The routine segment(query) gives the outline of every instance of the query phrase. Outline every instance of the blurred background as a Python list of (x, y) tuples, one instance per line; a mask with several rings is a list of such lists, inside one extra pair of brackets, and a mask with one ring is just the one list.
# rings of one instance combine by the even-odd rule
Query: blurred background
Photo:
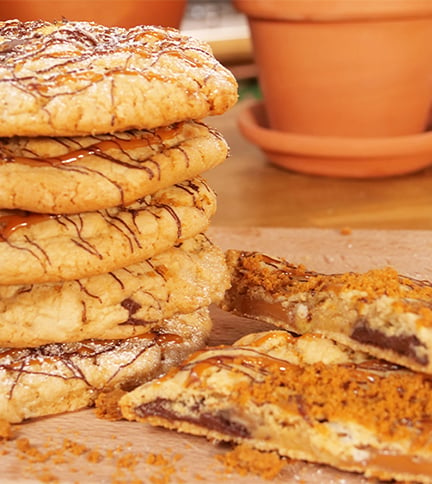
[[(229, 67), (238, 79), (240, 99), (236, 107), (224, 115), (208, 121), (221, 130), (231, 146), (231, 157), (226, 163), (212, 171), (207, 176), (219, 195), (219, 208), (215, 218), (215, 224), (234, 226), (274, 226), (331, 228), (348, 232), (354, 228), (371, 229), (432, 229), (432, 168), (428, 165), (421, 169), (401, 176), (355, 178), (308, 175), (280, 168), (268, 162), (266, 155), (259, 148), (244, 137), (238, 127), (238, 119), (246, 107), (262, 97), (247, 20), (245, 16), (237, 11), (229, 0), (189, 0), (182, 27), (187, 32), (209, 41), (220, 61)], [(432, 163), (432, 143), (429, 143), (430, 158)]]
[[(213, 222), (217, 225), (254, 227), (260, 226), (332, 228), (347, 231), (358, 228), (403, 229), (432, 229), (432, 136), (429, 130), (414, 139), (421, 143), (426, 159), (424, 166), (409, 173), (396, 176), (364, 177), (319, 176), (282, 168), (270, 162), (265, 152), (244, 136), (239, 127), (239, 120), (249, 106), (262, 98), (262, 91), (247, 18), (235, 9), (233, 2), (229, 0), (188, 0), (180, 9), (179, 26), (182, 31), (209, 42), (217, 58), (234, 73), (239, 83), (239, 102), (233, 109), (223, 115), (206, 120), (210, 124), (221, 131), (231, 147), (230, 157), (225, 163), (208, 173), (207, 177), (219, 196), (219, 207)], [(129, 16), (129, 21), (140, 22), (144, 15), (150, 13), (150, 7), (155, 5), (158, 14), (169, 9), (170, 0), (61, 0), (0, 0), (0, 19), (13, 18), (17, 8), (21, 7), (20, 15), (31, 14), (34, 7), (47, 6), (46, 15), (57, 15), (62, 3), (71, 5), (80, 16), (87, 7), (92, 6), (94, 18), (102, 11), (117, 15), (114, 21), (118, 22), (120, 13), (104, 7), (110, 2), (116, 2)], [(279, 0), (281, 5), (290, 0)], [(404, 147), (409, 156), (409, 147)]]
[(255, 80), (257, 73), (253, 58), (253, 48), (248, 23), (246, 16), (237, 10), (230, 0), (189, 0), (182, 20), (181, 29), (194, 36), (207, 41), (211, 44), (215, 55), (219, 60), (231, 69), (238, 79)]

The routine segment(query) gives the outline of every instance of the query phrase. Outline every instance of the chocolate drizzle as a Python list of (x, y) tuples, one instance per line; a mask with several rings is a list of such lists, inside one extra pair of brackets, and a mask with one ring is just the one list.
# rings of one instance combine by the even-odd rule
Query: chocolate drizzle
[[(157, 78), (164, 80), (166, 76), (153, 67), (167, 57), (177, 59), (190, 69), (198, 68), (217, 69), (217, 63), (210, 51), (206, 50), (199, 42), (188, 40), (176, 31), (147, 26), (142, 26), (127, 30), (119, 27), (107, 27), (81, 22), (60, 22), (53, 24), (41, 21), (24, 23), (13, 20), (1, 23), (0, 36), (5, 39), (0, 48), (0, 58), (9, 75), (2, 74), (1, 82), (15, 82), (19, 79), (21, 87), (36, 91), (41, 95), (49, 97), (62, 94), (71, 94), (83, 89), (87, 89), (94, 83), (116, 75), (139, 75), (150, 80)], [(114, 56), (122, 56), (124, 63), (106, 62), (105, 68), (93, 68), (92, 61)], [(18, 65), (25, 66), (24, 72), (32, 72), (32, 76), (22, 76), (18, 78), (13, 67)], [(132, 57), (137, 60), (132, 63)]]
[[(53, 220), (65, 227), (72, 227), (77, 237), (70, 238), (75, 244), (98, 257), (102, 257), (95, 245), (91, 244), (82, 234), (85, 224), (84, 220), (85, 214), (62, 215), (58, 214), (42, 214), (16, 210), (4, 211), (0, 216), (0, 240), (6, 241), (14, 233), (20, 229), (29, 228), (34, 225)], [(145, 197), (126, 207), (119, 209), (98, 211), (108, 225), (126, 236), (129, 242), (131, 253), (135, 246), (141, 249), (142, 245), (136, 232), (138, 228), (137, 218), (143, 211), (149, 211), (157, 218), (155, 210), (168, 212), (175, 223), (177, 230), (177, 239), (180, 240), (182, 233), (182, 222), (175, 209), (171, 205), (159, 203), (157, 198)], [(194, 204), (198, 203), (200, 186), (192, 181), (187, 181), (183, 183), (175, 185), (177, 189), (186, 191), (192, 196)], [(132, 225), (125, 219), (124, 213), (131, 217)], [(210, 190), (207, 185), (203, 183), (206, 188)]]
[(2, 43), (0, 46), (0, 55), (5, 55), (7, 54), (15, 51), (17, 46), (21, 46), (27, 42), (23, 39), (14, 39)]

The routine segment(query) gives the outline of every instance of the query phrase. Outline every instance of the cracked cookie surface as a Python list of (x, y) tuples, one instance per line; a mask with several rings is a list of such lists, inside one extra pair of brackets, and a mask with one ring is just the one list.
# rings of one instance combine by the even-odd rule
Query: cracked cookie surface
[(24, 22), (9, 20), (0, 23), (0, 136), (77, 136), (137, 129), (150, 129), (189, 119), (201, 119), (209, 115), (222, 114), (237, 101), (237, 84), (233, 75), (215, 59), (209, 46), (205, 43), (182, 34), (177, 30), (151, 26), (139, 26), (129, 29), (118, 27), (106, 27), (86, 22), (61, 21), (53, 23), (44, 21)]
[(207, 307), (190, 314), (179, 315), (164, 321), (151, 332), (123, 340), (89, 340), (75, 343), (51, 344), (33, 348), (0, 348), (0, 418), (16, 424), (26, 419), (81, 409), (92, 405), (100, 392), (105, 392), (117, 389), (130, 389), (149, 379), (162, 374), (193, 351), (204, 345), (211, 331), (212, 324)]
[(212, 244), (205, 235), (201, 234), (152, 258), (137, 264), (85, 279), (53, 283), (11, 286), (0, 286), (0, 347), (32, 347), (54, 342), (58, 343), (79, 341), (91, 338), (107, 339), (126, 338), (149, 332), (163, 320), (179, 313), (188, 313), (220, 300), (229, 284), (228, 272), (226, 268), (224, 252)]

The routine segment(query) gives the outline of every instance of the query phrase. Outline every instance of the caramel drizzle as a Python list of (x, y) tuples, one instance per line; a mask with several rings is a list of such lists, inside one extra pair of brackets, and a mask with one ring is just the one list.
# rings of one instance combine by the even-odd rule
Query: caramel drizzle
[(95, 144), (88, 148), (82, 148), (60, 156), (48, 158), (33, 158), (16, 156), (9, 159), (7, 162), (12, 162), (32, 166), (43, 166), (50, 165), (54, 167), (67, 165), (87, 158), (91, 156), (106, 157), (107, 152), (113, 149), (124, 151), (127, 149), (132, 149), (141, 147), (146, 145), (148, 143), (143, 143), (142, 140), (121, 140), (116, 141), (103, 141)]
[(35, 224), (37, 224), (57, 217), (56, 215), (46, 214), (41, 214), (26, 212), (16, 212), (16, 213), (5, 215), (0, 216), (0, 240), (5, 241), (17, 230), (21, 228), (28, 228)]
[[(233, 371), (240, 372), (247, 376), (254, 381), (259, 381), (259, 374), (264, 376), (272, 371), (285, 372), (288, 362), (274, 357), (265, 355), (256, 350), (250, 349), (246, 350), (243, 348), (218, 347), (218, 354), (206, 358), (201, 360), (188, 361), (181, 367), (180, 371), (189, 371), (189, 375), (185, 384), (187, 386), (202, 383), (204, 373), (215, 368), (224, 369), (228, 371)], [(202, 350), (201, 353), (205, 354), (206, 350)], [(242, 352), (241, 358), (237, 353)], [(222, 354), (225, 350), (228, 354)], [(200, 351), (194, 354), (200, 354)], [(255, 378), (252, 374), (255, 373)]]

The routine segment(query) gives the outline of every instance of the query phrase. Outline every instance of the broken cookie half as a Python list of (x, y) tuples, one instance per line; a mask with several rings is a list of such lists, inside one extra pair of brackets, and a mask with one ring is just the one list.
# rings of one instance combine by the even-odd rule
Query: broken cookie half
[(271, 257), (262, 253), (231, 250), (226, 253), (231, 277), (231, 286), (221, 304), (222, 309), (242, 316), (262, 320), (300, 335), (310, 332), (320, 333), (354, 349), (364, 351), (376, 357), (419, 371), (432, 373), (432, 286), (430, 282), (416, 280), (399, 274), (392, 268), (375, 269), (364, 273), (323, 274), (307, 270), (304, 266), (292, 264), (281, 258)]
[(282, 456), (330, 465), (340, 469), (362, 473), (366, 476), (385, 479), (412, 480), (423, 483), (432, 483), (432, 437), (430, 432), (432, 419), (432, 376), (414, 372), (372, 357), (316, 334), (295, 337), (284, 331), (271, 331), (246, 336), (231, 346), (216, 347), (196, 352), (178, 367), (159, 379), (147, 383), (127, 394), (119, 401), (125, 418), (207, 437), (211, 440), (245, 443), (264, 451), (276, 451)]

